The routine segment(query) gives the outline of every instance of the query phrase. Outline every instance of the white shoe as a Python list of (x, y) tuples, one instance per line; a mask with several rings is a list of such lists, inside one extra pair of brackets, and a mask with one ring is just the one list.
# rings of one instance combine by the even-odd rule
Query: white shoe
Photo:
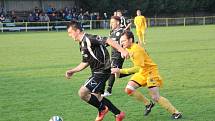
[(107, 91), (105, 91), (104, 94), (100, 95), (103, 97), (107, 97), (113, 95)]

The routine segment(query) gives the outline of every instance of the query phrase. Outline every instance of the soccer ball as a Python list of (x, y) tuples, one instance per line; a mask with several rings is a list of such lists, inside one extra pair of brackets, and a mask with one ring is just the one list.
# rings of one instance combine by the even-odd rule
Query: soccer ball
[(51, 117), (52, 118), (48, 121), (62, 121), (64, 120), (60, 117), (58, 116), (55, 116)]

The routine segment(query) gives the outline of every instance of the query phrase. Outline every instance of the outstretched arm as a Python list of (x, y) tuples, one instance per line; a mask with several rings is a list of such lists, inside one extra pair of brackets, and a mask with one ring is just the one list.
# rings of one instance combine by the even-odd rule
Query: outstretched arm
[(130, 68), (121, 68), (123, 69), (116, 68), (112, 68), (111, 71), (112, 74), (118, 74), (116, 75), (123, 74), (133, 74), (138, 72), (140, 68), (139, 66), (134, 66)]
[(128, 30), (132, 24), (133, 23), (129, 23), (124, 30)]
[(127, 58), (129, 58), (129, 53), (123, 48), (118, 44), (115, 42), (110, 38), (109, 37), (106, 41), (106, 43), (116, 49), (117, 49), (117, 51), (121, 53), (122, 57)]
[(67, 71), (66, 72), (65, 76), (67, 79), (71, 79), (70, 78), (73, 74), (82, 70), (86, 68), (86, 66), (87, 68), (89, 64), (87, 63), (81, 62), (79, 65), (74, 68)]
[(114, 75), (118, 78), (122, 78), (130, 75), (138, 72), (140, 68), (141, 67), (135, 66), (134, 66), (130, 68), (125, 68), (121, 69), (117, 68), (112, 68), (111, 71), (112, 74), (116, 74)]

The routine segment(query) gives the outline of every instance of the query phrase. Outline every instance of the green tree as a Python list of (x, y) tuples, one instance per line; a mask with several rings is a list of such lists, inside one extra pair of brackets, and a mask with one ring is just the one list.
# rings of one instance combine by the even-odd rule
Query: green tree
[(204, 12), (211, 13), (215, 12), (215, 0), (125, 0), (121, 1), (117, 0), (89, 0), (79, 0), (78, 2), (80, 7), (84, 8), (85, 10), (101, 12), (106, 12), (112, 15), (113, 11), (118, 10), (116, 9), (128, 10), (128, 16), (134, 16), (137, 9), (141, 9), (145, 15), (150, 16), (156, 16), (164, 14), (171, 15), (175, 15), (183, 13), (185, 15), (191, 13), (194, 15), (199, 12)]

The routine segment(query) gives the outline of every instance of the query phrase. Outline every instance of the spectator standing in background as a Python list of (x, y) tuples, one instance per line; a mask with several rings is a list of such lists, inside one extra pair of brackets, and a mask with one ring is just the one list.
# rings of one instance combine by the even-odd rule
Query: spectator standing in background
[(66, 21), (71, 21), (72, 19), (72, 15), (69, 13), (66, 17)]
[(0, 15), (4, 14), (3, 15), (5, 16), (6, 15), (4, 9), (5, 8), (1, 8)]
[(45, 14), (44, 17), (44, 22), (49, 22), (50, 20), (48, 14)]
[(40, 21), (40, 18), (38, 13), (36, 13), (34, 19), (36, 22)]
[(28, 22), (34, 22), (35, 21), (33, 16), (31, 12), (28, 17)]
[(95, 13), (97, 14), (96, 19), (96, 28), (100, 28), (100, 17), (99, 13)]
[(103, 26), (106, 30), (108, 27), (108, 17), (106, 11), (103, 15), (103, 21), (104, 19), (103, 24)]
[(57, 17), (55, 13), (52, 13), (50, 16), (50, 21), (56, 21), (57, 19)]
[(53, 13), (53, 9), (50, 4), (49, 7), (47, 9), (47, 14), (52, 14)]
[(0, 23), (4, 22), (5, 20), (5, 18), (3, 14), (1, 14), (0, 17)]
[(19, 18), (15, 15), (15, 11), (12, 11), (11, 16), (12, 22), (16, 22), (18, 19)]

